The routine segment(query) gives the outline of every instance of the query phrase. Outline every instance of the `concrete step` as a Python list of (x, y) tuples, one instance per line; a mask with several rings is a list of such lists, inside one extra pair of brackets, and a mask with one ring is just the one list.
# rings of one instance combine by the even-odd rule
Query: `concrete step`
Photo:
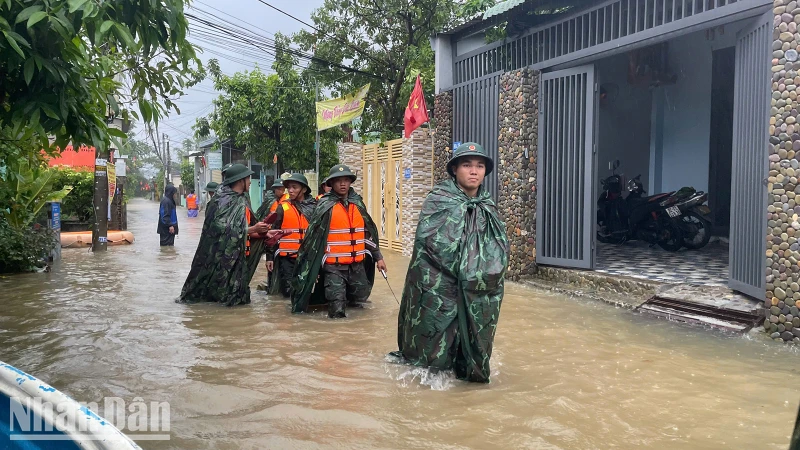
[(682, 285), (666, 285), (658, 288), (654, 296), (638, 307), (639, 311), (682, 322), (707, 325), (716, 328), (740, 332), (745, 332), (758, 324), (763, 318), (760, 302), (724, 287), (717, 287)]

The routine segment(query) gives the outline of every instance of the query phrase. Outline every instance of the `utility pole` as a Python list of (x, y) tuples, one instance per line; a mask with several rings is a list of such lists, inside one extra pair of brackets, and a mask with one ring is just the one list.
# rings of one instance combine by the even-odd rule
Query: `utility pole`
[(108, 152), (96, 152), (96, 160), (94, 180), (94, 193), (93, 197), (94, 215), (94, 222), (92, 232), (92, 252), (107, 252), (108, 209), (108, 183), (106, 162), (108, 157)]
[(171, 164), (169, 148), (169, 136), (164, 133), (162, 136), (162, 149), (165, 149), (165, 157), (164, 165), (165, 167), (165, 189), (168, 183), (169, 185), (171, 173), (170, 175)]

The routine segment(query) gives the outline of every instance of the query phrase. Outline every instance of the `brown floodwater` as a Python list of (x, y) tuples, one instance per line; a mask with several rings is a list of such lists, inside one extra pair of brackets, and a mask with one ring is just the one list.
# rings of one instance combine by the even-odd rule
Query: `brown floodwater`
[[(702, 449), (787, 449), (800, 396), (800, 352), (772, 342), (672, 323), (587, 300), (575, 299), (508, 283), (495, 342), (491, 385), (476, 385), (385, 361), (386, 353), (396, 349), (396, 304), (383, 279), (377, 280), (370, 310), (351, 311), (348, 320), (329, 321), (324, 314), (290, 315), (287, 301), (254, 293), (252, 305), (232, 309), (209, 304), (188, 306), (174, 303), (189, 270), (203, 219), (189, 219), (179, 210), (180, 232), (174, 248), (159, 249), (156, 230), (157, 204), (136, 199), (129, 205), (129, 225), (137, 240), (133, 246), (111, 247), (106, 254), (93, 254), (85, 250), (63, 250), (63, 260), (49, 273), (0, 277), (0, 359), (37, 376), (80, 401), (101, 402), (104, 397), (169, 402), (171, 414), (170, 441), (141, 441), (142, 448), (167, 449), (359, 448)], [(387, 259), (392, 287), (399, 296), (408, 259), (389, 254)], [(253, 288), (266, 273), (261, 268), (252, 283)]]

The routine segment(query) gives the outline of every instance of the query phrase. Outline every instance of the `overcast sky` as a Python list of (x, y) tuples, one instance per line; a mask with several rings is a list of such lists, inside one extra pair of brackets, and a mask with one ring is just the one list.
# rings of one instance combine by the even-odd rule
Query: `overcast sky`
[[(208, 13), (247, 28), (262, 36), (273, 38), (273, 34), (279, 32), (289, 36), (305, 28), (303, 24), (269, 7), (257, 0), (192, 0), (192, 6), (186, 13), (209, 18)], [(181, 115), (174, 113), (160, 122), (159, 131), (168, 135), (173, 148), (179, 147), (184, 139), (193, 135), (192, 127), (196, 118), (206, 115), (212, 111), (212, 100), (219, 95), (214, 93), (213, 82), (209, 78), (198, 85), (189, 89), (186, 95), (176, 102), (181, 110)], [(272, 63), (267, 55), (242, 54), (248, 47), (241, 43), (241, 52), (235, 49), (225, 48), (217, 43), (209, 43), (207, 36), (196, 36), (208, 31), (197, 25), (190, 18), (190, 36), (189, 40), (206, 50), (199, 55), (204, 64), (211, 59), (219, 60), (222, 71), (228, 75), (239, 71), (252, 70), (256, 63), (261, 69), (267, 71)], [(322, 6), (324, 0), (263, 0), (307, 23), (312, 23), (310, 17), (313, 10)], [(227, 27), (231, 24), (219, 22)], [(191, 34), (195, 30), (195, 36)]]

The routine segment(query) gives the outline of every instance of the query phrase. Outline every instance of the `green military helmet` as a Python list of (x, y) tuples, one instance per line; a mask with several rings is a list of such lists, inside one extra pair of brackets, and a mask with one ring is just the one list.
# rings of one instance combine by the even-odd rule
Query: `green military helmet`
[(227, 170), (225, 179), (222, 184), (225, 185), (229, 185), (235, 182), (243, 179), (255, 173), (242, 164), (232, 164)]
[(282, 183), (282, 182), (281, 178), (276, 178), (271, 188), (271, 189), (280, 188), (284, 187), (284, 185)]
[(356, 175), (352, 173), (349, 167), (342, 164), (333, 166), (330, 170), (330, 173), (325, 182), (329, 184), (334, 178), (345, 177), (349, 177), (353, 183), (357, 179)]
[(485, 149), (479, 144), (472, 142), (467, 142), (456, 148), (447, 164), (447, 171), (449, 175), (454, 177), (455, 175), (452, 169), (452, 166), (457, 159), (461, 157), (472, 156), (479, 156), (485, 158), (486, 170), (485, 175), (489, 175), (493, 170), (494, 162), (488, 155)]
[(305, 176), (299, 173), (295, 173), (290, 175), (288, 179), (283, 180), (283, 186), (286, 187), (288, 182), (296, 182), (302, 185), (307, 189), (306, 193), (310, 193), (311, 189)]
[(205, 190), (209, 192), (215, 192), (217, 189), (219, 185), (217, 182), (213, 182), (213, 181), (206, 184)]

